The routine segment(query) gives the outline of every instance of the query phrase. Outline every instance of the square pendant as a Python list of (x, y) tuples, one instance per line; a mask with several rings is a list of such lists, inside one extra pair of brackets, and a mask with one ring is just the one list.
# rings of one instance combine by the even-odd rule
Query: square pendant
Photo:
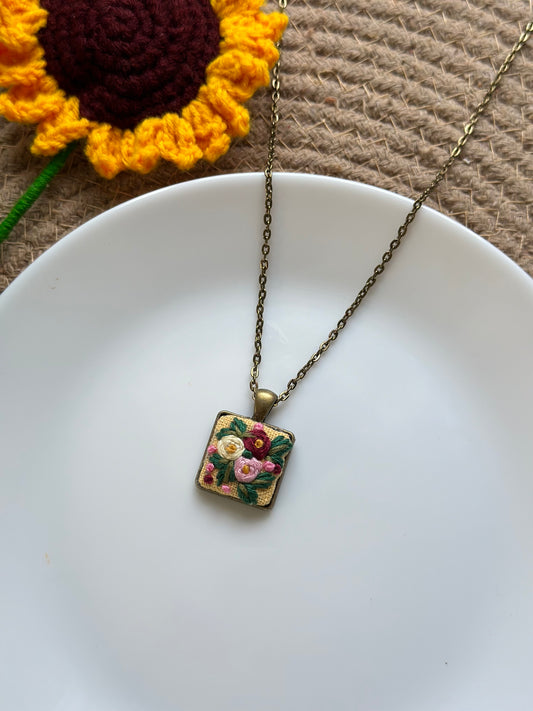
[(267, 509), (272, 507), (295, 439), (292, 433), (252, 419), (223, 411), (218, 414), (209, 439), (196, 480), (197, 485), (203, 490), (259, 508)]

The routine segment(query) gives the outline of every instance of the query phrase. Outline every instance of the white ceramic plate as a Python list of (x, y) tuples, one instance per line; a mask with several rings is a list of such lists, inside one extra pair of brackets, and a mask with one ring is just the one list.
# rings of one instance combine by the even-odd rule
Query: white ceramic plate
[[(222, 409), (250, 414), (249, 382), (264, 188), (261, 175), (237, 175), (191, 182), (135, 199), (81, 226), (32, 265), (0, 298), (1, 473), (0, 698), (9, 711), (450, 711), (531, 710), (533, 703), (533, 588), (532, 584), (533, 496), (533, 282), (518, 267), (471, 232), (434, 211), (423, 209), (387, 271), (335, 345), (270, 421), (295, 433), (296, 443), (275, 508), (267, 514), (197, 491), (193, 481), (216, 413)], [(261, 386), (280, 391), (329, 332), (385, 250), (409, 206), (407, 199), (370, 187), (323, 177), (276, 175), (275, 212)]]

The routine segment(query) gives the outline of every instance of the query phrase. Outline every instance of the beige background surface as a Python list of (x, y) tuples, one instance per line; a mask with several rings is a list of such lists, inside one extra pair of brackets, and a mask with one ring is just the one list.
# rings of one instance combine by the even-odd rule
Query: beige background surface
[[(285, 34), (283, 55), (282, 114), (277, 170), (327, 174), (376, 185), (414, 198), (427, 185), (449, 153), (472, 109), (481, 99), (499, 65), (533, 13), (530, 0), (289, 0), (290, 25)], [(508, 74), (463, 155), (428, 204), (461, 222), (500, 248), (533, 276), (533, 228), (530, 221), (533, 195), (533, 103), (533, 39)], [(267, 89), (258, 93), (249, 104), (253, 127), (248, 137), (233, 144), (228, 154), (214, 166), (203, 164), (184, 175), (166, 163), (147, 177), (124, 173), (110, 182), (98, 177), (79, 149), (5, 243), (0, 245), (0, 289), (4, 288), (29, 264), (58, 239), (88, 219), (125, 200), (163, 186), (208, 175), (263, 170), (270, 104)], [(3, 179), (0, 185), (0, 209), (2, 217), (47, 163), (28, 153), (33, 128), (0, 121), (0, 161)]]

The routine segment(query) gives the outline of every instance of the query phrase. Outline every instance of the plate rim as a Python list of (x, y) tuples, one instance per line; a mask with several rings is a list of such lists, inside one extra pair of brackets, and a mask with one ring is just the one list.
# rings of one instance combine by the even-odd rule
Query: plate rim
[[(143, 193), (106, 210), (77, 226), (62, 236), (16, 276), (0, 295), (0, 310), (6, 300), (5, 293), (12, 299), (18, 290), (26, 288), (42, 268), (46, 268), (51, 260), (64, 249), (71, 249), (76, 240), (87, 239), (84, 232), (97, 224), (143, 203), (149, 203), (159, 197), (188, 190), (204, 189), (208, 186), (217, 184), (264, 179), (264, 173), (250, 171), (248, 172), (229, 173), (195, 178), (165, 186)], [(465, 239), (474, 247), (496, 262), (503, 273), (529, 287), (533, 298), (533, 278), (519, 265), (499, 248), (455, 218), (427, 205), (423, 205), (420, 213), (428, 213), (448, 223), (455, 230), (461, 230)], [(289, 184), (326, 182), (332, 185), (352, 186), (356, 190), (367, 191), (393, 200), (408, 207), (413, 203), (414, 199), (381, 187), (345, 178), (314, 173), (276, 172), (273, 175), (275, 189), (280, 180)], [(388, 248), (388, 244), (383, 245), (384, 249)]]

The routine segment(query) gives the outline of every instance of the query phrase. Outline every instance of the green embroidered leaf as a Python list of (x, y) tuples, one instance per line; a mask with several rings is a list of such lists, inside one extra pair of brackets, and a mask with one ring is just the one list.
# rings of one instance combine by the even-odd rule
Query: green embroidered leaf
[(237, 492), (240, 499), (244, 502), (250, 505), (256, 504), (258, 499), (258, 495), (256, 491), (251, 484), (247, 484), (239, 483), (237, 488)]
[(287, 455), (291, 448), (289, 447), (278, 447), (274, 449), (271, 448), (269, 451), (268, 456), (272, 456), (273, 455), (279, 457), (283, 457), (283, 458)]
[(290, 440), (284, 437), (278, 436), (273, 439), (272, 441), (271, 447), (269, 451), (269, 455), (275, 455), (285, 457), (292, 448), (293, 444)]
[(282, 436), (276, 436), (271, 442), (271, 448), (275, 448), (279, 446), (279, 445), (283, 445), (287, 442), (288, 442), (287, 438), (286, 438)]
[(274, 481), (275, 481), (276, 477), (268, 473), (264, 472), (259, 474), (257, 478), (253, 482), (252, 486), (257, 489), (266, 489), (270, 487)]
[(216, 435), (217, 439), (221, 440), (220, 439), (225, 436), (230, 435), (241, 437), (246, 433), (247, 427), (245, 423), (241, 420), (236, 417), (232, 421), (229, 426), (222, 428)]
[(228, 460), (226, 465), (225, 472), (225, 478), (226, 482), (230, 480), (231, 475), (234, 471), (234, 464), (233, 462)]
[(229, 482), (233, 482), (237, 481), (235, 476), (235, 472), (234, 467), (232, 462), (229, 463), (232, 464), (232, 465), (229, 470), (229, 478), (228, 476)]
[(217, 473), (217, 486), (221, 486), (223, 483), (227, 483), (231, 479), (231, 475), (233, 471), (233, 462), (225, 459), (222, 461), (224, 462)]
[(284, 463), (284, 461), (283, 457), (277, 454), (272, 454), (269, 452), (268, 458), (275, 464), (277, 464), (282, 467), (283, 467)]
[(243, 457), (247, 459), (251, 459), (253, 456), (251, 452), (247, 450), (244, 450), (242, 454), (242, 458)]
[(219, 432), (217, 432), (216, 436), (219, 440), (223, 437), (229, 435), (238, 435), (241, 433), (230, 427), (224, 427), (226, 428), (222, 428)]
[(214, 453), (209, 457), (209, 461), (213, 464), (216, 469), (220, 469), (224, 467), (225, 467), (226, 464), (228, 460), (227, 460), (219, 454), (218, 453)]
[(236, 432), (236, 434), (241, 435), (245, 433), (247, 429), (247, 427), (245, 423), (241, 420), (236, 417), (232, 420), (231, 426)]

